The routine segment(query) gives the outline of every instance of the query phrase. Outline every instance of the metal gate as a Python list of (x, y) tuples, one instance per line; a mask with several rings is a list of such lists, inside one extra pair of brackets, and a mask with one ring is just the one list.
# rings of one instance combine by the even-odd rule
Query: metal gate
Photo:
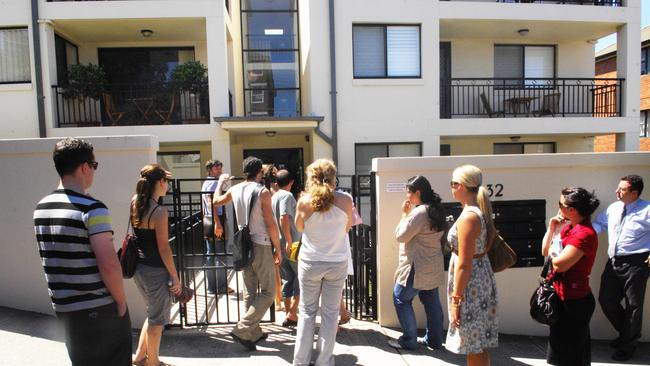
[(344, 298), (348, 308), (356, 319), (377, 319), (377, 296), (376, 225), (376, 210), (375, 176), (372, 172), (370, 175), (339, 176), (339, 187), (352, 194), (356, 208), (364, 219), (364, 223), (353, 227), (349, 234), (354, 268), (354, 275), (350, 275), (346, 281)]
[[(181, 282), (195, 291), (195, 295), (191, 301), (186, 304), (175, 304), (172, 310), (172, 326), (200, 326), (237, 323), (245, 312), (243, 298), (243, 280), (240, 273), (233, 270), (231, 243), (236, 218), (231, 204), (225, 206), (226, 221), (224, 226), (225, 240), (215, 242), (215, 254), (206, 254), (206, 241), (203, 235), (203, 216), (201, 196), (205, 194), (212, 198), (212, 192), (201, 192), (201, 186), (205, 179), (174, 179), (170, 186), (170, 190), (163, 203), (169, 210), (169, 242), (172, 249)], [(356, 206), (364, 218), (364, 223), (353, 227), (349, 234), (354, 268), (354, 275), (348, 276), (344, 290), (344, 297), (347, 306), (356, 319), (377, 319), (377, 277), (376, 254), (376, 209), (375, 178), (374, 174), (368, 175), (340, 176), (342, 189), (352, 194)], [(222, 293), (209, 294), (209, 284), (212, 280), (235, 290), (234, 294)], [(275, 322), (275, 309), (273, 304), (262, 322)]]
[[(206, 193), (212, 200), (212, 192), (201, 192), (201, 187), (205, 179), (174, 179), (171, 185), (170, 191), (164, 200), (164, 205), (168, 207), (169, 215), (169, 242), (173, 252), (177, 269), (181, 282), (194, 290), (195, 295), (191, 301), (185, 304), (174, 304), (172, 311), (172, 325), (181, 327), (190, 326), (200, 326), (237, 323), (245, 312), (243, 297), (243, 281), (241, 273), (234, 271), (232, 263), (232, 250), (229, 244), (232, 237), (234, 225), (234, 212), (231, 205), (225, 206), (226, 218), (224, 227), (225, 239), (214, 241), (214, 253), (207, 254), (207, 245), (203, 233), (203, 224), (202, 195)], [(272, 305), (262, 322), (275, 322), (274, 305)], [(216, 287), (214, 293), (210, 291), (211, 283)], [(232, 294), (228, 294), (228, 288), (235, 290)], [(225, 287), (222, 292), (218, 287)]]

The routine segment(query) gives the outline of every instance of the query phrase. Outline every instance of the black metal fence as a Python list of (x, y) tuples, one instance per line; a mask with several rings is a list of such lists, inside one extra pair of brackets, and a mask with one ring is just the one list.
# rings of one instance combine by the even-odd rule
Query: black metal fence
[(500, 117), (577, 116), (604, 117), (621, 116), (623, 79), (605, 78), (453, 78), (441, 80), (440, 110), (441, 118), (466, 117)]
[[(172, 83), (149, 83), (147, 84), (110, 84), (79, 86), (59, 85), (52, 86), (55, 103), (55, 119), (58, 127), (81, 127), (104, 126), (142, 125), (182, 124), (209, 123), (209, 100), (207, 85), (202, 92), (194, 92), (176, 89)], [(92, 93), (86, 93), (85, 90), (92, 90)]]

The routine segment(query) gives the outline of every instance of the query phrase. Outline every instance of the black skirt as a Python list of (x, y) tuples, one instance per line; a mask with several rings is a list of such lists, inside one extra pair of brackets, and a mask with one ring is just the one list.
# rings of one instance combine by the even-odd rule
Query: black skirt
[(550, 326), (550, 331), (547, 350), (547, 362), (552, 365), (565, 366), (573, 366), (590, 365), (591, 361), (590, 334), (589, 323), (595, 309), (595, 299), (592, 293), (580, 299), (564, 300), (564, 306), (559, 313), (559, 319), (556, 324)]

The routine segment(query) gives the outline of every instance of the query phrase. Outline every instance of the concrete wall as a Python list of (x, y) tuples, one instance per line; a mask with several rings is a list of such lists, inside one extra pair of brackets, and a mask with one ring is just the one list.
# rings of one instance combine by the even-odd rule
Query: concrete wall
[[(405, 158), (385, 158), (373, 160), (373, 169), (376, 173), (377, 201), (377, 233), (378, 299), (379, 321), (382, 325), (399, 326), (392, 301), (393, 276), (397, 263), (398, 247), (394, 237), (394, 229), (400, 218), (400, 205), (406, 193), (386, 192), (387, 183), (404, 182), (414, 174), (421, 174), (429, 179), (434, 190), (440, 194), (444, 202), (453, 202), (449, 185), (451, 174), (455, 167), (465, 164), (474, 164), (483, 170), (483, 184), (500, 183), (504, 186), (502, 200), (546, 199), (546, 219), (557, 213), (557, 200), (563, 187), (567, 185), (581, 186), (595, 191), (602, 204), (595, 214), (599, 213), (615, 200), (615, 188), (621, 175), (634, 173), (650, 179), (650, 153), (627, 153), (599, 154), (594, 153), (509, 156), (484, 156)], [(533, 335), (547, 335), (548, 328), (534, 322), (528, 314), (530, 297), (536, 286), (541, 267), (529, 268), (512, 268), (496, 275), (499, 295), (499, 331), (503, 333)], [(607, 256), (607, 236), (601, 233), (596, 263), (592, 271), (590, 284), (597, 297), (601, 276)], [(596, 339), (614, 338), (614, 332), (598, 305), (591, 322), (592, 337)], [(650, 340), (650, 317), (645, 316), (642, 333), (646, 340)], [(420, 327), (424, 326), (424, 314), (418, 302), (417, 308)], [(440, 296), (446, 310), (446, 286), (441, 286)], [(650, 313), (650, 292), (647, 292), (644, 313)]]
[[(2, 254), (0, 260), (2, 271), (0, 278), (1, 305), (21, 309), (52, 314), (52, 308), (34, 234), (32, 214), (37, 202), (57, 187), (59, 180), (52, 161), (52, 149), (59, 138), (40, 139), (0, 140), (0, 169), (3, 173), (3, 183), (0, 198), (4, 208), (0, 212), (0, 225)], [(127, 228), (129, 205), (141, 167), (155, 161), (159, 141), (153, 136), (113, 136), (85, 138), (94, 145), (95, 156), (100, 165), (89, 193), (104, 202), (111, 212), (115, 234), (114, 247), (120, 247)], [(139, 327), (145, 317), (143, 301), (132, 280), (125, 280), (128, 301), (133, 327)]]
[(541, 135), (539, 136), (523, 136), (514, 141), (508, 137), (502, 136), (479, 138), (445, 138), (441, 139), (441, 144), (450, 144), (451, 152), (451, 156), (460, 155), (489, 155), (493, 154), (493, 147), (494, 143), (545, 143), (556, 142), (556, 153), (581, 152), (589, 152), (593, 151), (593, 138), (589, 137), (580, 137), (570, 136), (566, 137), (554, 135)]

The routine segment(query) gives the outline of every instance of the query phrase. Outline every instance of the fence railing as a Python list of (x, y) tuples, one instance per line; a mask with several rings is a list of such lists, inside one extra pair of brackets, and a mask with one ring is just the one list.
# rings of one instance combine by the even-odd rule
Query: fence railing
[(152, 83), (150, 84), (112, 84), (90, 85), (58, 85), (52, 86), (55, 103), (54, 113), (58, 127), (83, 127), (106, 126), (142, 125), (182, 124), (193, 123), (209, 123), (209, 98), (207, 85), (199, 92), (176, 89), (172, 83)]
[(441, 118), (468, 117), (482, 118), (511, 117), (528, 117), (551, 116), (556, 117), (575, 116), (608, 117), (621, 116), (622, 90), (624, 79), (602, 78), (452, 78), (441, 80), (440, 108)]

